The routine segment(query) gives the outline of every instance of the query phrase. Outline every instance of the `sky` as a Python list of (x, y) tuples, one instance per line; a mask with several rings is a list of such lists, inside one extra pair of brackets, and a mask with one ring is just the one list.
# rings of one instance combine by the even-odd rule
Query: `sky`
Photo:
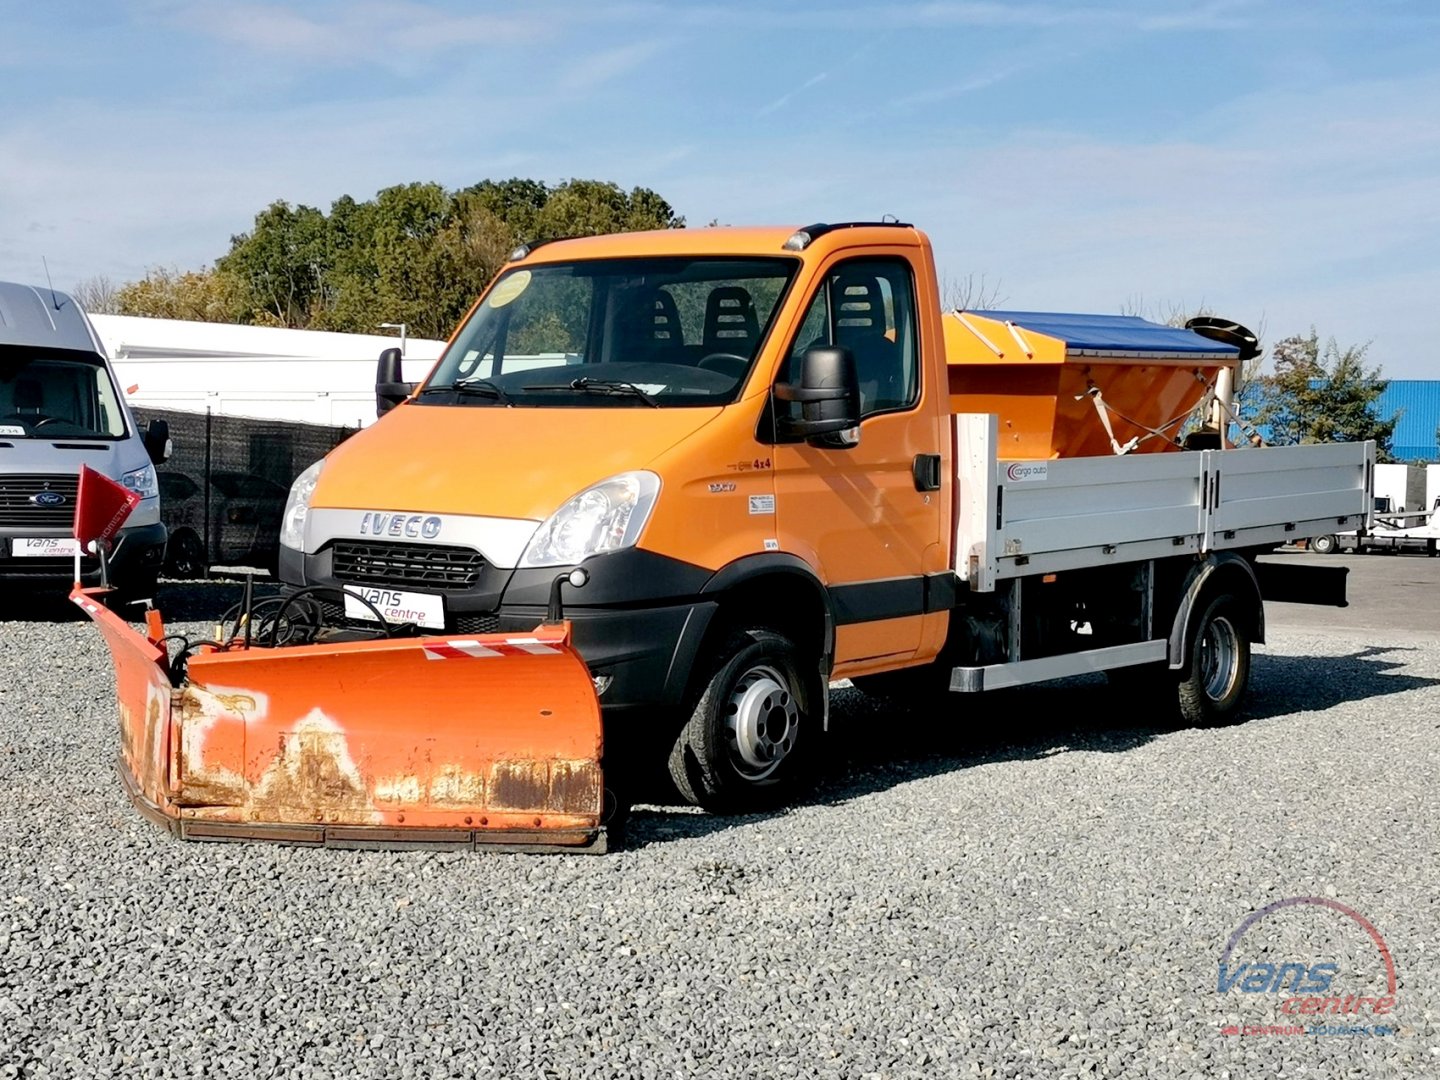
[(1368, 358), (1392, 378), (1440, 377), (1440, 10), (1436, 0), (1001, 0), (898, 2), (485, 3), (480, 0), (128, 0), (0, 1), (0, 279), (71, 285), (94, 276), (129, 282), (154, 267), (209, 267), (273, 200), (328, 208), (342, 194), (364, 199), (393, 184), (432, 180), (454, 189), (485, 178), (598, 179), (656, 190), (691, 224), (785, 224), (896, 217), (928, 232), (945, 279), (1008, 309), (1168, 315), (1204, 307), (1276, 339), (1312, 329), (1345, 345), (1369, 343)]

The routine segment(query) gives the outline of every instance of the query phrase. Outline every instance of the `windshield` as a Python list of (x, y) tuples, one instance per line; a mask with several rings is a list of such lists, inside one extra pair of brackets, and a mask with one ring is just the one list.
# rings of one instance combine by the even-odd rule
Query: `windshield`
[(462, 329), (417, 400), (425, 404), (653, 407), (722, 404), (734, 398), (753, 362), (796, 267), (795, 260), (673, 257), (591, 261), (512, 269), (499, 279)]
[(0, 437), (75, 438), (119, 438), (125, 435), (125, 426), (112, 381), (101, 357), (90, 353), (11, 346), (0, 347)]

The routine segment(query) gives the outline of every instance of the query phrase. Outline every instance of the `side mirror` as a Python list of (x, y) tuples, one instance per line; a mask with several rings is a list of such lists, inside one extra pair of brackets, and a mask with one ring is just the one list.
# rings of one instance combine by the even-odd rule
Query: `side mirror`
[(160, 465), (166, 462), (172, 454), (173, 446), (169, 431), (168, 421), (161, 419), (151, 419), (141, 440), (153, 464)]
[(858, 427), (860, 411), (859, 381), (852, 352), (844, 347), (815, 347), (806, 351), (801, 360), (798, 384), (776, 384), (772, 390), (777, 400), (800, 403), (801, 417), (776, 415), (777, 436), (786, 441), (807, 441), (814, 445), (829, 448), (848, 448), (856, 445), (859, 439), (845, 434)]
[(376, 389), (377, 416), (382, 415), (407, 399), (415, 388), (415, 384), (404, 382), (402, 372), (402, 354), (399, 348), (388, 348), (380, 353), (377, 370)]

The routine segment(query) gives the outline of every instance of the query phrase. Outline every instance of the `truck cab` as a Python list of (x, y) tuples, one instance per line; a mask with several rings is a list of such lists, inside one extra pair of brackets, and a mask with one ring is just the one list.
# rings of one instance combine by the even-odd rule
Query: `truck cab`
[[(797, 251), (793, 230), (723, 230), (623, 235), (550, 243), (514, 261), (477, 304), (424, 384), (374, 427), (348, 440), (300, 482), (309, 499), (287, 516), (281, 576), (294, 583), (332, 582), (432, 594), (422, 626), (461, 633), (533, 626), (558, 571), (584, 564), (591, 580), (567, 605), (583, 655), (607, 685), (601, 702), (616, 709), (682, 694), (683, 670), (706, 634), (722, 597), (786, 611), (795, 631), (832, 664), (835, 678), (935, 653), (944, 619), (926, 616), (927, 576), (945, 573), (950, 506), (944, 492), (946, 399), (936, 284), (927, 241), (914, 229), (878, 225), (826, 231)], [(857, 398), (831, 406), (850, 426), (810, 437), (794, 427), (807, 405), (775, 402), (774, 385), (798, 385), (806, 352), (832, 344), (852, 354)], [(936, 474), (934, 490), (919, 490), (916, 468)]]
[[(152, 595), (166, 547), (166, 531), (160, 520), (158, 483), (154, 466), (169, 455), (169, 433), (164, 421), (154, 421), (143, 434), (137, 429), (104, 351), (84, 312), (70, 296), (51, 289), (0, 282), (0, 578), (11, 584), (62, 591), (73, 580), (77, 545), (72, 530), (80, 466), (84, 464), (135, 491), (142, 499), (115, 539), (109, 558), (110, 581), (119, 599)], [(101, 575), (99, 559), (86, 551), (79, 562), (83, 582), (98, 585)]]

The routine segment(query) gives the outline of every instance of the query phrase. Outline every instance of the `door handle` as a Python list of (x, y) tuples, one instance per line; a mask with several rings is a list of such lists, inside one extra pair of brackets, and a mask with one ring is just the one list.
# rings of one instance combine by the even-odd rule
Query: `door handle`
[(941, 486), (941, 456), (937, 454), (917, 454), (914, 459), (912, 466), (912, 474), (914, 481), (915, 489), (920, 492), (937, 491)]

